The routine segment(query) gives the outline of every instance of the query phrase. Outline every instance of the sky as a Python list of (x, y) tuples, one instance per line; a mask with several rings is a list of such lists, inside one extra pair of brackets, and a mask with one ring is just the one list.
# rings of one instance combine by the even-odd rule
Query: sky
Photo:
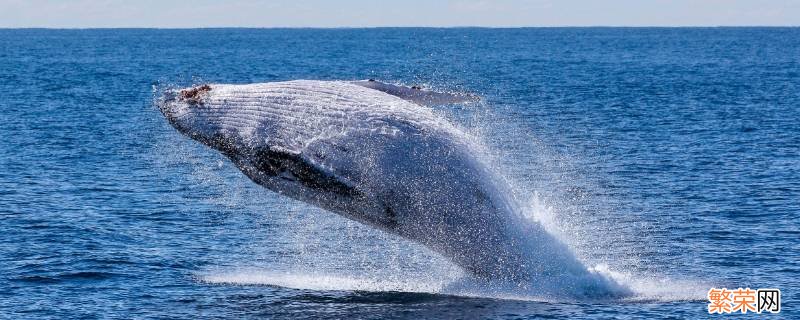
[(272, 0), (187, 1), (167, 0), (144, 0), (136, 1), (114, 0), (0, 0), (0, 28), (40, 27), (57, 28), (130, 27), (179, 28), (206, 27), (352, 27), (419, 26), (441, 27), (466, 26), (501, 27), (540, 26), (800, 26), (800, 0), (617, 0), (595, 1), (561, 0), (449, 0), (442, 1), (424, 0), (365, 1), (361, 0)]

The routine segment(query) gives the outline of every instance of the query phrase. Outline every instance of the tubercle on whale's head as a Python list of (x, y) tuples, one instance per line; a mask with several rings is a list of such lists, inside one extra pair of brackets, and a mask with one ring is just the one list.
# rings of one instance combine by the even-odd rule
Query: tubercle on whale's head
[(179, 98), (185, 101), (189, 104), (203, 104), (202, 96), (206, 93), (211, 91), (211, 86), (207, 84), (199, 86), (181, 90), (179, 92)]
[(184, 89), (172, 89), (165, 91), (161, 98), (157, 102), (158, 107), (167, 119), (176, 129), (181, 130), (182, 128), (177, 126), (179, 118), (185, 116), (190, 111), (190, 107), (204, 104), (203, 103), (203, 96), (211, 90), (211, 86), (206, 84), (205, 85)]
[(172, 89), (165, 91), (162, 97), (158, 100), (157, 104), (160, 110), (172, 124), (176, 118), (184, 115), (189, 111), (189, 107), (196, 106), (204, 104), (203, 99), (206, 94), (211, 91), (211, 86), (207, 84), (203, 85), (184, 89)]
[(219, 121), (215, 121), (214, 118), (209, 116), (208, 112), (211, 111), (204, 101), (212, 90), (212, 86), (208, 84), (183, 89), (174, 89), (165, 91), (160, 99), (156, 103), (161, 112), (172, 126), (180, 132), (202, 143), (225, 153), (230, 153), (234, 152), (234, 145), (230, 140), (230, 135), (225, 132), (221, 127)]

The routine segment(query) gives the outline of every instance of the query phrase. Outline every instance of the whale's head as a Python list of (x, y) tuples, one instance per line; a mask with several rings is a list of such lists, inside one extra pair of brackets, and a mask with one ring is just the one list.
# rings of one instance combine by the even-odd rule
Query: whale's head
[[(341, 213), (358, 220), (384, 227), (391, 225), (386, 213), (392, 211), (374, 197), (367, 194), (359, 183), (352, 180), (361, 171), (349, 161), (352, 157), (352, 146), (336, 146), (335, 151), (331, 145), (314, 143), (318, 137), (301, 144), (303, 148), (298, 148), (293, 139), (301, 139), (297, 131), (306, 132), (319, 128), (303, 124), (291, 124), (292, 117), (279, 118), (292, 112), (308, 116), (301, 107), (270, 103), (259, 100), (259, 91), (252, 95), (252, 101), (238, 96), (233, 85), (215, 85), (211, 84), (176, 90), (167, 90), (156, 104), (170, 124), (183, 134), (224, 154), (246, 175), (255, 182), (275, 192), (308, 202), (329, 210)], [(328, 157), (320, 157), (324, 152)]]
[(156, 103), (162, 113), (171, 125), (180, 132), (229, 156), (240, 151), (243, 141), (240, 128), (232, 127), (225, 120), (225, 107), (218, 104), (211, 104), (206, 101), (213, 90), (211, 85), (206, 84), (184, 89), (172, 89), (165, 91), (161, 98)]

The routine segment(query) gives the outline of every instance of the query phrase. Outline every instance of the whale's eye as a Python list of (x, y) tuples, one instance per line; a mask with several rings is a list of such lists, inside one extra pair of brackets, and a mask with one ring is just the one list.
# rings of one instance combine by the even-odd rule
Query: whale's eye
[(211, 90), (210, 86), (206, 84), (188, 89), (181, 90), (180, 95), (181, 99), (192, 105), (199, 104), (203, 104), (201, 99), (203, 94)]

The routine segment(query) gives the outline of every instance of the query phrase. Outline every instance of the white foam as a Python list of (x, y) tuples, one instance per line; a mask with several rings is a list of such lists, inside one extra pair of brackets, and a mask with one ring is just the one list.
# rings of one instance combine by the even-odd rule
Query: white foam
[(326, 291), (364, 291), (381, 292), (390, 291), (428, 293), (441, 293), (446, 282), (439, 282), (427, 280), (423, 281), (419, 279), (381, 279), (362, 276), (353, 276), (336, 274), (279, 272), (275, 271), (251, 269), (230, 272), (214, 273), (200, 276), (201, 281), (209, 283), (221, 284), (266, 285), (297, 289)]
[(589, 269), (593, 271), (604, 274), (620, 283), (624, 284), (632, 290), (635, 294), (625, 299), (636, 301), (682, 301), (701, 300), (705, 299), (705, 293), (711, 285), (702, 280), (674, 279), (669, 277), (654, 275), (636, 275), (610, 270), (607, 265), (597, 265)]
[(495, 283), (486, 283), (462, 276), (413, 273), (388, 275), (366, 274), (351, 275), (342, 273), (308, 273), (292, 271), (279, 271), (263, 269), (237, 269), (230, 271), (205, 272), (197, 276), (198, 280), (211, 284), (256, 285), (273, 286), (300, 290), (333, 291), (399, 292), (441, 294), (468, 297), (546, 302), (591, 300), (595, 302), (616, 300), (632, 302), (643, 302), (658, 301), (662, 302), (703, 300), (708, 286), (701, 282), (652, 277), (633, 276), (608, 270), (606, 266), (594, 266), (591, 270), (611, 277), (633, 290), (633, 295), (622, 298), (607, 299), (586, 297), (582, 299), (566, 295), (554, 294), (537, 287), (521, 288), (513, 285), (505, 286)]

